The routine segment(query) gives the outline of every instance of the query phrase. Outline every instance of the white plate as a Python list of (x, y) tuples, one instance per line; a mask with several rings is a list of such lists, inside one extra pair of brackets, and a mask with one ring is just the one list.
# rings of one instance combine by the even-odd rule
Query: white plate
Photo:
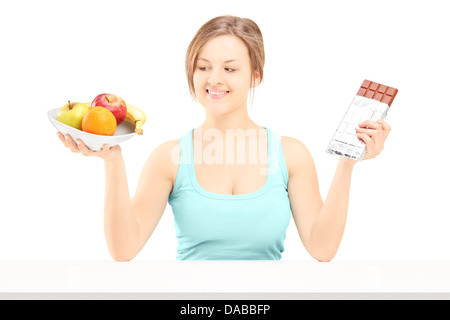
[(137, 134), (134, 132), (135, 126), (128, 122), (124, 121), (118, 126), (113, 136), (107, 136), (88, 133), (77, 129), (62, 123), (56, 120), (57, 114), (60, 108), (54, 108), (56, 109), (49, 110), (47, 114), (50, 120), (57, 130), (64, 134), (69, 134), (74, 140), (78, 139), (82, 140), (85, 145), (92, 150), (96, 151), (101, 150), (104, 144), (108, 144), (111, 148), (112, 147), (121, 143), (135, 136)]

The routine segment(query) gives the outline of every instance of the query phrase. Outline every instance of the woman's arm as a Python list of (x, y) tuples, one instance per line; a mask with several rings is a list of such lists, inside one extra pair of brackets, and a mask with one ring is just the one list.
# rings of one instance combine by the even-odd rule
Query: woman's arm
[(74, 142), (70, 137), (65, 140), (60, 138), (71, 151), (88, 156), (98, 156), (104, 160), (105, 170), (104, 227), (107, 245), (112, 258), (117, 261), (125, 261), (130, 260), (136, 256), (151, 235), (159, 221), (166, 207), (168, 198), (172, 189), (177, 170), (177, 165), (172, 159), (172, 150), (178, 146), (178, 140), (169, 141), (158, 146), (152, 153), (144, 165), (134, 197), (130, 197), (125, 165), (120, 146), (111, 148), (104, 146), (103, 150), (97, 152), (89, 149), (80, 141)]
[[(328, 192), (326, 199), (321, 206), (317, 206), (316, 209), (310, 212), (311, 216), (307, 218), (303, 225), (308, 231), (308, 235), (304, 236), (305, 240), (305, 247), (314, 258), (320, 261), (330, 261), (336, 254), (343, 236), (347, 218), (349, 199), (351, 177), (355, 161), (343, 158), (339, 158), (336, 171)], [(291, 185), (293, 190), (297, 189), (294, 187), (295, 182)], [(297, 210), (293, 209), (294, 217)], [(306, 219), (299, 218), (300, 222)], [(312, 212), (316, 212), (313, 217)], [(295, 209), (299, 207), (294, 205)], [(303, 210), (300, 207), (299, 211)], [(302, 183), (309, 183), (305, 181)]]
[(114, 260), (118, 261), (125, 260), (129, 260), (137, 254), (139, 239), (140, 239), (138, 222), (136, 217), (133, 213), (132, 203), (130, 197), (128, 184), (124, 160), (120, 149), (116, 157), (104, 159), (105, 171), (105, 185), (104, 208), (104, 231), (109, 251)]
[[(316, 259), (320, 261), (329, 261), (333, 259), (339, 247), (345, 228), (347, 217), (351, 178), (356, 161), (340, 157), (337, 168), (325, 201), (321, 199), (316, 169), (311, 155), (304, 144), (294, 138), (283, 137), (282, 143), (289, 174), (289, 182), (288, 189), (292, 213), (300, 237), (307, 251)], [(357, 135), (366, 143), (367, 151), (365, 159), (373, 158), (379, 154), (384, 146), (384, 142), (390, 130), (390, 126), (381, 120), (376, 122), (367, 121), (360, 124), (362, 128), (357, 130)]]
[(105, 205), (104, 214), (106, 239), (110, 253), (115, 260), (130, 260), (137, 255), (153, 232), (161, 218), (167, 204), (168, 198), (173, 187), (174, 177), (174, 163), (170, 161), (172, 147), (176, 145), (178, 141), (170, 141), (161, 145), (154, 150), (144, 165), (134, 197), (130, 199), (125, 166), (122, 155), (109, 159), (105, 159)]

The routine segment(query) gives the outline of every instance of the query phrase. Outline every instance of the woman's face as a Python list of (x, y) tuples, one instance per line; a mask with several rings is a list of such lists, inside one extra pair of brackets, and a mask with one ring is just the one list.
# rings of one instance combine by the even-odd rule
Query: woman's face
[(247, 47), (241, 39), (228, 35), (217, 37), (208, 41), (202, 48), (199, 53), (193, 77), (194, 86), (196, 97), (201, 104), (205, 107), (206, 111), (215, 114), (225, 114), (245, 107), (246, 111), (248, 94), (251, 87), (250, 83), (251, 79), (251, 63)]

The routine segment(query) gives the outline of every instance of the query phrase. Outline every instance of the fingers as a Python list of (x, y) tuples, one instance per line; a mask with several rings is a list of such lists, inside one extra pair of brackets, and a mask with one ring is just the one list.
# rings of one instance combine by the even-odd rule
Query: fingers
[(368, 134), (364, 133), (356, 133), (357, 137), (363, 141), (366, 145), (366, 153), (364, 157), (364, 160), (370, 159), (375, 157), (381, 152), (380, 148), (378, 148), (375, 142)]
[(378, 120), (377, 123), (379, 123), (382, 127), (383, 131), (387, 131), (389, 133), (391, 131), (391, 127), (388, 123), (383, 120)]
[[(367, 120), (360, 123), (359, 126), (361, 128), (379, 131), (383, 132), (385, 136), (387, 136), (391, 130), (391, 126), (383, 120), (380, 120), (374, 121)], [(368, 131), (373, 134), (374, 132), (372, 131)]]
[(384, 143), (391, 129), (391, 127), (383, 120), (373, 121), (367, 120), (360, 123), (358, 128), (356, 128), (356, 133), (357, 137), (363, 141), (366, 145), (366, 154), (363, 159), (370, 159), (375, 157), (380, 154), (384, 147)]
[(108, 144), (104, 144), (102, 148), (98, 151), (94, 151), (87, 147), (82, 140), (78, 139), (77, 138), (75, 142), (69, 134), (64, 135), (60, 132), (56, 132), (59, 139), (64, 145), (65, 147), (70, 149), (74, 153), (80, 153), (86, 156), (96, 156), (101, 158), (106, 159), (106, 157), (112, 153), (117, 154), (117, 152), (121, 150), (119, 144), (111, 148)]
[(374, 129), (381, 128), (381, 124), (376, 121), (366, 120), (360, 123), (359, 122), (359, 127), (362, 127)]
[(95, 151), (93, 151), (86, 146), (80, 139), (77, 139), (76, 143), (79, 151), (81, 153), (85, 156), (90, 156), (95, 155)]
[(58, 130), (57, 135), (59, 139), (64, 145), (66, 147), (68, 147), (64, 136), (61, 132), (59, 132)]
[(60, 132), (57, 132), (57, 135), (60, 140), (64, 145), (65, 147), (70, 149), (73, 152), (79, 152), (78, 147), (69, 134), (64, 135)]
[(391, 127), (383, 120), (373, 121), (367, 120), (359, 124), (359, 128), (356, 128), (357, 133), (364, 133), (368, 135), (370, 137), (375, 140), (385, 140), (389, 133), (391, 129)]
[(65, 135), (66, 142), (68, 147), (71, 151), (75, 153), (79, 153), (80, 151), (77, 145), (70, 135)]
[(68, 134), (63, 135), (61, 132), (57, 132), (57, 135), (59, 139), (64, 145), (65, 147), (70, 149), (73, 153), (81, 153), (86, 156), (90, 156), (95, 155), (95, 151), (93, 151), (86, 146), (79, 138), (75, 142), (72, 137)]
[(375, 139), (377, 132), (377, 130), (364, 128), (356, 128), (357, 133), (363, 134), (361, 133), (363, 133), (370, 137), (374, 137)]
[(364, 144), (365, 143), (368, 150), (371, 149), (372, 151), (375, 147), (375, 141), (366, 133), (358, 133), (356, 134), (359, 139), (363, 140)]

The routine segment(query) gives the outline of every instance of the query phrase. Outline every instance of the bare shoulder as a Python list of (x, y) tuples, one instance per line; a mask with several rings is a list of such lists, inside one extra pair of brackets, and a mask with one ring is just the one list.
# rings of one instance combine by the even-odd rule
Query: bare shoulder
[(180, 156), (180, 143), (179, 139), (174, 139), (162, 143), (156, 147), (150, 155), (145, 165), (148, 169), (152, 171), (156, 171), (163, 175), (166, 179), (170, 179), (174, 183), (178, 169), (178, 165)]
[(152, 155), (154, 155), (158, 157), (171, 156), (172, 152), (179, 151), (180, 149), (180, 143), (179, 139), (173, 139), (175, 140), (170, 140), (162, 143), (156, 147), (152, 153)]
[(314, 166), (312, 156), (306, 145), (299, 140), (295, 138), (286, 136), (282, 136), (281, 139), (282, 148), (289, 174), (291, 176), (306, 167)]

